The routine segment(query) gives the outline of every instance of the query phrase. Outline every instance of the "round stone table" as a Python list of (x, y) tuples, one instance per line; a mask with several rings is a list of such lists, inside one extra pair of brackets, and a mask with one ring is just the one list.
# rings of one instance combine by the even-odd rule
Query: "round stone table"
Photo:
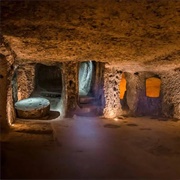
[(46, 98), (32, 97), (34, 98), (29, 98), (21, 100), (15, 103), (15, 108), (17, 112), (17, 116), (20, 118), (27, 119), (33, 119), (40, 118), (44, 117), (48, 115), (50, 111), (50, 104), (49, 100), (45, 99)]

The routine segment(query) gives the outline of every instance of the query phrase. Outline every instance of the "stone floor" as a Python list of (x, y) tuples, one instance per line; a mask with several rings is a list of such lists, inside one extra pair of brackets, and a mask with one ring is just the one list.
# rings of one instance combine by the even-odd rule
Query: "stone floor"
[(104, 179), (113, 179), (111, 178), (122, 179), (128, 178), (137, 179), (180, 179), (180, 121), (149, 118), (147, 117), (118, 119), (114, 120), (94, 117), (81, 117), (75, 116), (74, 118), (61, 120), (57, 119), (49, 121), (27, 121), (19, 120), (14, 124), (13, 129), (9, 134), (2, 135), (1, 140), (2, 159), (1, 160), (1, 178), (16, 179)]

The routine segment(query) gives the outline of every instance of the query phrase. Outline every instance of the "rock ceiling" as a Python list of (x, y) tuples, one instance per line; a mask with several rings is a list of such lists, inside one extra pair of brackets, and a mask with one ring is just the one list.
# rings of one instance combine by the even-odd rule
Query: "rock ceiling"
[(16, 62), (67, 61), (74, 60), (78, 61), (93, 60), (114, 63), (142, 63), (146, 65), (175, 66), (180, 66), (180, 1), (178, 0), (88, 0), (74, 0), (44, 1), (30, 1), (32, 0), (17, 1), (3, 0), (1, 3), (1, 11), (2, 9), (1, 20), (2, 34), (16, 54)]

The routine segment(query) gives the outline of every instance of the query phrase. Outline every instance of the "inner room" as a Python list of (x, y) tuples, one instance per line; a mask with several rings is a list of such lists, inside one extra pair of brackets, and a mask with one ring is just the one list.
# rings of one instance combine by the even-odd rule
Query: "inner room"
[(43, 97), (49, 100), (50, 102), (50, 106), (51, 110), (61, 111), (60, 110), (60, 106), (63, 86), (62, 81), (63, 83), (62, 78), (61, 65), (60, 63), (57, 65), (52, 65), (36, 64), (35, 69), (35, 87), (31, 97)]

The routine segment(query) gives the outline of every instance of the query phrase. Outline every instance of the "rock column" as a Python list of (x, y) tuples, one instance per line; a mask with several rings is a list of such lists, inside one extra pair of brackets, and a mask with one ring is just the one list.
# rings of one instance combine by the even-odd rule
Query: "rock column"
[(64, 108), (64, 116), (67, 117), (73, 117), (75, 111), (77, 107), (78, 97), (78, 63), (76, 62), (70, 61), (72, 62), (67, 62), (63, 63), (63, 72), (62, 70), (63, 75), (64, 87), (63, 91), (65, 91), (61, 94), (64, 94), (63, 100), (62, 100), (65, 107)]
[(138, 83), (139, 83), (139, 79), (138, 75), (133, 74), (129, 73), (125, 73), (126, 78), (127, 82), (127, 102), (129, 109), (129, 114), (133, 116), (136, 114), (137, 107), (138, 101), (138, 93), (139, 93), (137, 89)]
[(104, 89), (105, 101), (104, 116), (107, 118), (113, 118), (121, 114), (121, 108), (119, 94), (120, 94), (119, 89), (119, 85), (121, 78), (121, 72), (113, 68), (105, 68), (104, 77)]

